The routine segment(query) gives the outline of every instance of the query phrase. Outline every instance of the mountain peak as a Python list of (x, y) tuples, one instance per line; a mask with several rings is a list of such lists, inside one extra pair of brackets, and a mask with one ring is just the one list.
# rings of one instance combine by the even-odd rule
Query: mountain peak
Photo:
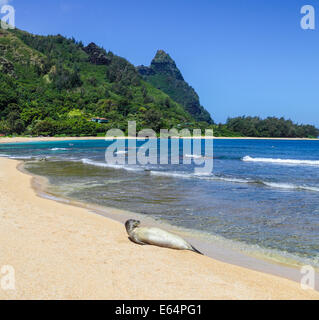
[(159, 62), (174, 63), (175, 64), (174, 60), (163, 50), (158, 50), (153, 60), (153, 61), (156, 60), (154, 61)]
[(177, 80), (181, 80), (184, 81), (184, 79), (180, 71), (177, 67), (175, 62), (170, 56), (170, 55), (163, 50), (158, 50), (154, 58), (151, 63), (151, 67), (155, 72), (164, 73), (177, 79)]
[(151, 63), (150, 67), (141, 66), (137, 67), (138, 72), (143, 78), (154, 86), (167, 94), (175, 101), (183, 106), (187, 112), (193, 116), (198, 121), (202, 121), (210, 124), (214, 123), (210, 115), (200, 104), (199, 98), (196, 92), (184, 79), (174, 60), (172, 59), (170, 55), (163, 50), (158, 50), (154, 58)]

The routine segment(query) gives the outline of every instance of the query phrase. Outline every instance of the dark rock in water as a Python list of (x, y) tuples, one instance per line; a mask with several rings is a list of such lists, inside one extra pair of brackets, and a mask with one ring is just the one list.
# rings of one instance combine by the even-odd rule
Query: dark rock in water
[(171, 97), (175, 101), (180, 104), (198, 121), (202, 121), (210, 124), (214, 123), (210, 115), (200, 104), (199, 97), (195, 91), (184, 79), (174, 60), (163, 50), (158, 50), (155, 57), (152, 61), (150, 67), (141, 66), (137, 67), (139, 74), (147, 81), (157, 88), (161, 90)]
[(108, 65), (111, 63), (111, 59), (107, 54), (104, 49), (103, 49), (99, 47), (94, 43), (93, 42), (88, 45), (88, 46), (83, 48), (83, 49), (89, 56), (89, 60), (92, 64), (101, 65)]

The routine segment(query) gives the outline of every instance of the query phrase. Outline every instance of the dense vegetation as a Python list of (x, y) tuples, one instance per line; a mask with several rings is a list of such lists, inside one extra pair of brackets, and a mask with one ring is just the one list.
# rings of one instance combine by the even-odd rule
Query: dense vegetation
[(295, 124), (290, 120), (286, 120), (283, 118), (268, 117), (267, 119), (262, 119), (258, 117), (244, 117), (230, 118), (228, 119), (226, 125), (229, 130), (240, 133), (241, 135), (251, 137), (278, 137), (297, 138), (301, 138), (305, 137), (310, 138), (317, 138), (319, 135), (319, 129), (311, 125), (301, 125)]
[[(72, 39), (66, 39), (60, 35), (54, 36), (37, 36), (18, 30), (10, 31), (0, 30), (0, 134), (57, 135), (93, 135), (102, 134), (111, 128), (118, 128), (126, 130), (128, 120), (135, 120), (139, 129), (147, 127), (156, 130), (161, 128), (184, 127), (197, 127), (204, 128), (209, 125), (205, 122), (199, 123), (179, 104), (173, 100), (167, 95), (142, 79), (135, 67), (126, 60), (102, 49), (92, 43), (86, 47)], [(88, 121), (93, 117), (103, 117), (109, 120), (109, 124), (101, 124)]]
[[(0, 134), (45, 136), (68, 135), (74, 136), (103, 135), (108, 129), (115, 128), (126, 130), (128, 121), (137, 121), (137, 130), (144, 128), (151, 128), (155, 130), (177, 128), (199, 129), (213, 128), (216, 136), (294, 137), (318, 137), (319, 131), (315, 127), (295, 124), (288, 120), (273, 118), (263, 120), (259, 118), (243, 117), (228, 119), (227, 123), (216, 125), (206, 110), (200, 105), (198, 95), (184, 80), (174, 61), (163, 51), (158, 51), (150, 67), (135, 67), (126, 60), (91, 43), (86, 47), (80, 42), (60, 36), (38, 36), (17, 30), (0, 30)], [(94, 117), (102, 117), (110, 120), (106, 125), (89, 121)]]

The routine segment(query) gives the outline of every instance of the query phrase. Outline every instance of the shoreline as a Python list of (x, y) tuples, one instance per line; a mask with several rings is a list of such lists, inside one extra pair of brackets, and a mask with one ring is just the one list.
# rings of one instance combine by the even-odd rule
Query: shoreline
[[(106, 137), (35, 137), (31, 138), (27, 137), (14, 137), (10, 138), (6, 137), (0, 137), (0, 144), (15, 143), (21, 143), (44, 142), (68, 141), (98, 140), (106, 140)], [(318, 141), (319, 139), (301, 138), (267, 138), (245, 137), (214, 137), (208, 139), (219, 140), (268, 140), (281, 141), (279, 140), (288, 141)], [(138, 139), (135, 137), (119, 137), (116, 139)], [(206, 137), (192, 137), (192, 139), (203, 139)], [(190, 139), (190, 137), (176, 137), (183, 139)], [(108, 136), (107, 140), (112, 140), (114, 139)]]
[(222, 262), (186, 251), (178, 251), (150, 246), (139, 246), (128, 241), (125, 229), (121, 223), (99, 215), (86, 208), (81, 208), (38, 197), (32, 187), (32, 177), (16, 169), (20, 162), (10, 159), (0, 158), (0, 222), (0, 237), (1, 245), (0, 258), (1, 264), (14, 266), (16, 275), (16, 291), (4, 291), (0, 289), (0, 299), (135, 299), (139, 300), (160, 299), (303, 299), (319, 299), (319, 292), (301, 290), (299, 283)]
[[(105, 206), (101, 206), (93, 203), (85, 202), (54, 193), (49, 190), (50, 183), (48, 178), (30, 173), (25, 167), (26, 162), (21, 162), (17, 167), (21, 172), (32, 177), (32, 187), (38, 196), (47, 199), (60, 203), (75, 206), (80, 208), (84, 208), (94, 213), (123, 224), (129, 219), (133, 219), (143, 221), (143, 225), (157, 227), (179, 235), (197, 248), (207, 256), (218, 261), (271, 275), (287, 279), (299, 283), (300, 281), (300, 268), (311, 263), (305, 262), (301, 263), (296, 257), (285, 257), (279, 253), (269, 252), (263, 248), (251, 250), (253, 248), (246, 244), (242, 244), (216, 236), (197, 230), (174, 226), (168, 222), (156, 219), (156, 218), (131, 211)], [(319, 269), (315, 268), (316, 272), (315, 277), (315, 290), (319, 292)]]

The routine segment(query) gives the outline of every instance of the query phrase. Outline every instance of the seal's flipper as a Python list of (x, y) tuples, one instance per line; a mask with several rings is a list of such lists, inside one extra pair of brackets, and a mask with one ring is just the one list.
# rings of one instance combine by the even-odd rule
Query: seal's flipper
[(136, 244), (142, 245), (146, 245), (146, 243), (140, 241), (134, 238), (128, 237), (128, 239), (132, 242)]
[(192, 251), (193, 251), (201, 255), (205, 255), (199, 251), (194, 247), (191, 245)]

